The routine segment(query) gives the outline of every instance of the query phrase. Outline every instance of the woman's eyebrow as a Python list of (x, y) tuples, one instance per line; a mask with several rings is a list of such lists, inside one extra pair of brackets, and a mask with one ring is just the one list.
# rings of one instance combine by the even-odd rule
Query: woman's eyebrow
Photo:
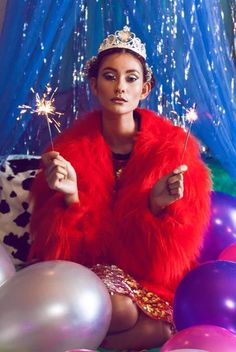
[[(111, 70), (115, 72), (118, 72), (118, 70), (114, 68), (110, 67), (105, 67), (101, 70), (103, 71), (107, 70)], [(140, 72), (138, 70), (134, 69), (130, 69), (125, 72), (127, 73), (138, 73), (139, 75)]]

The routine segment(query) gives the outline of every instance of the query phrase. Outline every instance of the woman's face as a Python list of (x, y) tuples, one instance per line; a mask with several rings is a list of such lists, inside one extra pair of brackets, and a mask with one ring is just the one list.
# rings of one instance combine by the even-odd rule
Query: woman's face
[(91, 85), (93, 93), (97, 96), (103, 111), (117, 115), (126, 115), (131, 113), (138, 105), (140, 100), (144, 99), (149, 93), (151, 88), (149, 83), (144, 83), (143, 74), (143, 70), (141, 62), (131, 54), (127, 53), (115, 53), (105, 57), (100, 66), (97, 78), (91, 78)]

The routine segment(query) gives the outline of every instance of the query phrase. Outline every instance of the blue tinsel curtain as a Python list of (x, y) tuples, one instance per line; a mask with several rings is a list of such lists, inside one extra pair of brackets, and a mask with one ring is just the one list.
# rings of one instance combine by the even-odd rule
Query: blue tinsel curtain
[(192, 128), (193, 132), (209, 150), (213, 157), (219, 160), (232, 177), (236, 181), (236, 140), (235, 63), (235, 52), (233, 35), (235, 6), (235, 0), (222, 1), (218, 0), (95, 0), (8, 0), (5, 18), (0, 39), (0, 127), (0, 156), (12, 153), (40, 153), (48, 142), (49, 138), (46, 123), (39, 117), (25, 114), (19, 121), (19, 105), (26, 104), (33, 106), (35, 96), (30, 87), (42, 95), (48, 82), (54, 88), (59, 87), (56, 99), (57, 110), (66, 113), (62, 120), (62, 129), (69, 125), (76, 116), (77, 111), (81, 112), (92, 109), (95, 103), (89, 92), (88, 84), (81, 73), (87, 59), (95, 54), (100, 43), (106, 35), (128, 24), (131, 28), (146, 44), (150, 64), (153, 68), (157, 81), (156, 88), (146, 102), (146, 106), (168, 116), (176, 124), (186, 124), (185, 115), (187, 110), (196, 105), (199, 118)]

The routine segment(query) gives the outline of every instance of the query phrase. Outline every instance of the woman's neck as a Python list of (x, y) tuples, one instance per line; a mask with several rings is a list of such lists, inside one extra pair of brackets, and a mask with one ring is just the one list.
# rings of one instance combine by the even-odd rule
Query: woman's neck
[(109, 146), (112, 151), (116, 153), (125, 154), (131, 152), (133, 147), (134, 141), (134, 137), (136, 133), (137, 129), (135, 121), (133, 117), (132, 111), (129, 115), (118, 116), (114, 116), (110, 115), (104, 113), (102, 117), (103, 135), (106, 142)]

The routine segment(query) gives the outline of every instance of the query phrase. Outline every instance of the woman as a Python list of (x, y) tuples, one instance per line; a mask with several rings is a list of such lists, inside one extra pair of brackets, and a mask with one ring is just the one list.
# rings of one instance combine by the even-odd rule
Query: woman
[(179, 165), (186, 135), (181, 128), (175, 127), (165, 119), (150, 111), (137, 108), (140, 101), (147, 97), (153, 85), (153, 75), (146, 62), (145, 47), (126, 26), (122, 31), (118, 31), (104, 40), (99, 49), (99, 54), (88, 62), (86, 69), (93, 93), (99, 101), (102, 110), (90, 113), (76, 121), (74, 125), (59, 136), (55, 142), (55, 151), (47, 152), (42, 156), (43, 170), (36, 179), (32, 192), (35, 202), (31, 225), (34, 242), (31, 249), (30, 258), (39, 260), (58, 259), (71, 260), (91, 268), (106, 284), (111, 294), (112, 306), (112, 318), (109, 331), (103, 345), (107, 348), (135, 350), (160, 346), (171, 336), (172, 312), (171, 305), (176, 287), (185, 273), (194, 266), (203, 238), (203, 233), (209, 217), (209, 194), (211, 185), (207, 169), (201, 161), (196, 141), (191, 136), (185, 155), (185, 165)]

